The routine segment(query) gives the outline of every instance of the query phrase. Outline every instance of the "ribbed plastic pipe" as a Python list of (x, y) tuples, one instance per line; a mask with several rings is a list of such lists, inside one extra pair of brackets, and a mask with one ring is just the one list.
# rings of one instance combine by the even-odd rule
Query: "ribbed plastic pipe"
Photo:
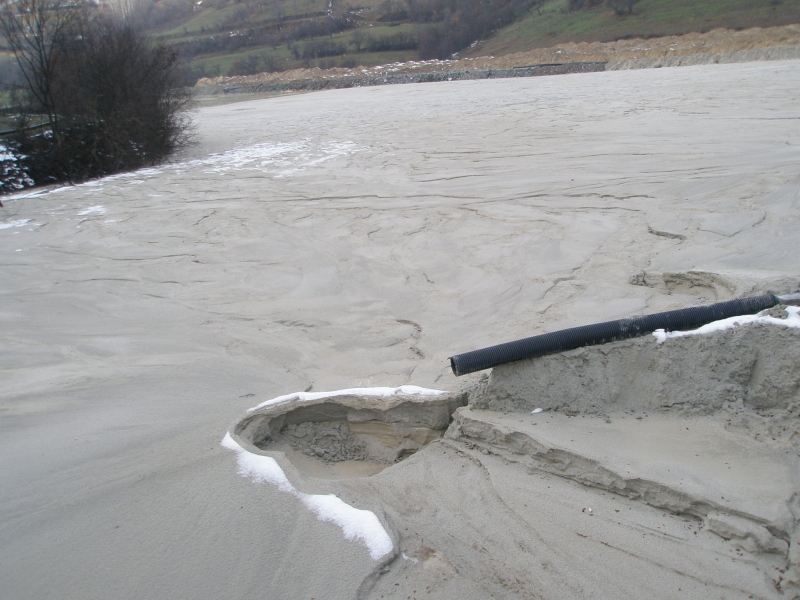
[(566, 329), (460, 354), (450, 357), (451, 367), (456, 377), (510, 362), (542, 356), (553, 353), (645, 335), (659, 329), (672, 331), (696, 328), (711, 322), (731, 317), (756, 313), (779, 304), (782, 298), (769, 293), (767, 295), (738, 299), (706, 306), (693, 307)]

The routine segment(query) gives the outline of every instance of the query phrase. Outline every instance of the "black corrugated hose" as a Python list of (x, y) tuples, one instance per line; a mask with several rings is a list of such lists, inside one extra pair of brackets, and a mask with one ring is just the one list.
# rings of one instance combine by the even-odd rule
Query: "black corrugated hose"
[(740, 315), (753, 314), (781, 303), (800, 299), (800, 293), (782, 296), (768, 295), (738, 299), (706, 306), (693, 307), (566, 329), (460, 354), (450, 357), (451, 366), (455, 375), (459, 376), (510, 362), (537, 357), (553, 353), (645, 335), (659, 329), (671, 331), (695, 328), (711, 322)]

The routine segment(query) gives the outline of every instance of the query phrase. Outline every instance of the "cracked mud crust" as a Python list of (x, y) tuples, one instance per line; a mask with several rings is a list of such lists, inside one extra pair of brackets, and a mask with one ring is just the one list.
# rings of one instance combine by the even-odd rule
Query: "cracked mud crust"
[[(436, 598), (441, 600), (640, 598), (659, 600), (780, 599), (790, 557), (768, 549), (788, 540), (770, 525), (716, 508), (703, 517), (667, 510), (525, 464), (526, 458), (476, 440), (440, 438), (398, 463), (370, 475), (304, 476), (281, 452), (329, 474), (337, 468), (374, 467), (369, 461), (325, 461), (291, 448), (275, 453), (238, 439), (251, 454), (271, 454), (299, 493), (325, 497), (332, 494), (356, 509), (373, 511), (396, 543), (397, 557), (385, 565), (278, 486), (241, 478), (233, 453), (219, 446), (221, 435), (250, 408), (284, 392), (411, 383), (437, 389), (458, 389), (446, 356), (557, 329), (795, 288), (798, 269), (800, 129), (797, 117), (800, 61), (783, 61), (345, 90), (223, 105), (197, 111), (199, 143), (172, 165), (4, 200), (3, 225), (26, 220), (26, 226), (0, 229), (2, 256), (0, 415), (0, 598), (139, 599), (153, 594), (173, 598)], [(731, 435), (777, 437), (781, 408), (750, 409), (743, 406), (717, 416), (731, 419)], [(591, 419), (646, 426), (652, 412), (630, 411)], [(347, 419), (341, 412), (298, 421), (336, 424)], [(757, 369), (750, 385), (737, 380), (743, 400), (756, 391)], [(645, 285), (631, 285), (631, 276), (645, 272)], [(565, 424), (591, 420), (579, 413)]]

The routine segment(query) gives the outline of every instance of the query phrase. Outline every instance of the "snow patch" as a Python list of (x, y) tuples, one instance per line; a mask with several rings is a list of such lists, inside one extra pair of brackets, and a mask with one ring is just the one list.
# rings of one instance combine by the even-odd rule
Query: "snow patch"
[[(128, 172), (122, 172), (72, 186), (64, 186), (18, 194), (3, 196), (3, 201), (17, 200), (29, 197), (37, 197), (60, 192), (73, 188), (101, 189), (105, 184), (120, 180), (128, 180), (129, 185), (138, 185), (155, 176), (168, 171), (181, 173), (187, 168), (205, 168), (206, 173), (224, 174), (237, 171), (252, 170), (264, 172), (274, 177), (285, 177), (341, 156), (348, 156), (360, 150), (353, 141), (316, 142), (306, 139), (289, 143), (264, 143), (230, 150), (203, 158), (157, 167), (150, 167)], [(13, 190), (33, 185), (33, 181), (24, 180), (21, 184), (14, 183)], [(3, 147), (0, 143), (0, 155), (3, 151)], [(2, 178), (0, 178), (0, 190), (2, 190)]]
[(374, 513), (367, 510), (358, 509), (349, 505), (333, 494), (323, 495), (304, 494), (294, 488), (277, 462), (273, 458), (254, 454), (244, 449), (227, 433), (221, 443), (223, 447), (236, 453), (239, 474), (252, 480), (257, 483), (269, 483), (278, 487), (280, 491), (292, 494), (302, 502), (304, 506), (313, 512), (320, 521), (335, 523), (342, 531), (345, 539), (359, 541), (366, 546), (373, 560), (377, 560), (390, 553), (394, 548), (392, 540)]
[(766, 315), (745, 315), (733, 317), (709, 323), (697, 329), (689, 331), (677, 331), (667, 332), (663, 329), (655, 330), (652, 334), (655, 338), (658, 344), (663, 344), (667, 339), (694, 335), (700, 335), (734, 328), (739, 326), (757, 323), (783, 326), (793, 328), (800, 328), (800, 307), (789, 306), (785, 309), (787, 313), (787, 319), (781, 319)]
[(76, 214), (79, 216), (83, 216), (95, 213), (101, 214), (105, 214), (106, 210), (104, 206), (101, 205), (91, 206)]
[(18, 227), (22, 227), (33, 219), (25, 219), (21, 220), (10, 221), (5, 223), (0, 224), (0, 229), (6, 229)]
[(430, 396), (446, 394), (446, 391), (436, 390), (410, 385), (404, 385), (395, 388), (385, 387), (359, 388), (353, 388), (334, 391), (322, 392), (298, 392), (277, 397), (251, 408), (246, 412), (251, 412), (264, 407), (284, 404), (292, 401), (307, 402), (332, 397), (351, 395), (355, 395), (379, 397), (390, 397), (398, 394), (413, 395)]
[(208, 168), (206, 172), (223, 174), (227, 172), (245, 170), (273, 171), (275, 177), (283, 177), (304, 169), (315, 166), (336, 157), (350, 155), (358, 150), (353, 142), (333, 142), (314, 144), (309, 139), (288, 143), (264, 143), (231, 150), (202, 159), (184, 163), (183, 166), (199, 166)]

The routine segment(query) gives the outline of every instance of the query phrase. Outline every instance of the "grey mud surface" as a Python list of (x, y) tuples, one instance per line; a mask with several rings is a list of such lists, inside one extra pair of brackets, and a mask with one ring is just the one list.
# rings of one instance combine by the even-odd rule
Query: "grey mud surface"
[[(732, 514), (721, 501), (707, 509), (670, 512), (620, 488), (560, 474), (535, 455), (448, 434), (373, 476), (326, 479), (302, 473), (281, 452), (272, 452), (297, 490), (312, 494), (334, 493), (353, 506), (374, 511), (395, 541), (396, 554), (378, 562), (332, 523), (320, 521), (292, 495), (237, 475), (235, 457), (218, 444), (248, 408), (286, 392), (410, 384), (453, 391), (481, 382), (479, 374), (458, 381), (449, 373), (448, 355), (561, 328), (796, 286), (800, 179), (800, 61), (777, 61), (329, 91), (209, 107), (197, 113), (199, 144), (173, 165), (84, 185), (19, 195), (0, 209), (0, 559), (0, 595), (4, 598), (622, 598), (776, 598), (787, 567), (786, 534), (774, 526), (781, 514)], [(615, 428), (635, 438), (639, 425), (663, 432), (683, 418), (721, 443), (767, 433), (771, 421), (722, 427), (714, 414), (650, 414), (629, 414), (636, 399), (622, 395), (619, 415), (588, 414), (584, 405), (539, 413), (463, 408), (455, 415), (484, 414), (481, 426), (530, 435), (535, 416)], [(570, 444), (557, 427), (541, 438), (618, 474), (625, 457), (609, 440), (607, 454)], [(743, 412), (747, 398), (757, 388), (739, 381)]]

